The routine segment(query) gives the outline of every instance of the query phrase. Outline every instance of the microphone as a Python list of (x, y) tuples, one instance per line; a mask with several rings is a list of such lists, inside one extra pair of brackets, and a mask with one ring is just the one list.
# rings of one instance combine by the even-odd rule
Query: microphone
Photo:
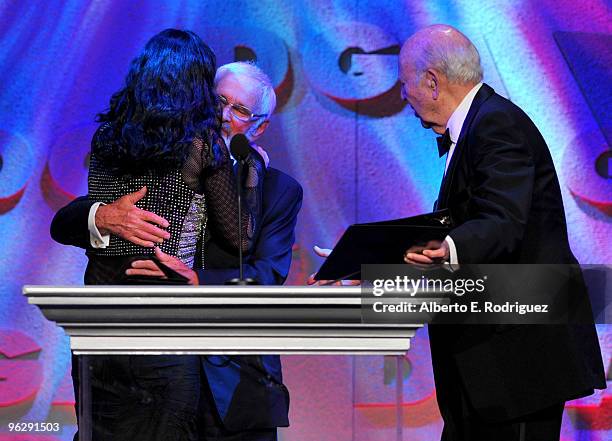
[(247, 138), (244, 134), (238, 133), (233, 136), (230, 142), (230, 152), (234, 158), (238, 163), (236, 174), (236, 183), (238, 195), (238, 233), (239, 251), (238, 255), (239, 261), (239, 278), (236, 278), (226, 281), (226, 284), (233, 285), (253, 285), (258, 283), (250, 278), (245, 279), (243, 269), (242, 236), (242, 208), (241, 204), (242, 184), (241, 174), (242, 172), (242, 166), (249, 156), (251, 147)]
[(233, 157), (239, 162), (243, 162), (247, 159), (250, 154), (250, 144), (247, 138), (244, 134), (238, 133), (233, 136), (230, 142), (230, 151)]

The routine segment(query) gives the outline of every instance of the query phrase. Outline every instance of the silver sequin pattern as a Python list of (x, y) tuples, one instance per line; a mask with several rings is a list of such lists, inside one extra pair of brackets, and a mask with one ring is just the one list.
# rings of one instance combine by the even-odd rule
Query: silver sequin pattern
[(177, 257), (188, 266), (194, 268), (195, 256), (198, 242), (206, 228), (206, 207), (204, 195), (194, 194), (190, 207), (184, 220), (181, 236), (179, 242), (179, 247)]
[[(140, 190), (143, 186), (147, 186), (147, 192), (144, 198), (137, 202), (137, 207), (157, 214), (169, 222), (168, 230), (172, 236), (161, 244), (160, 249), (165, 253), (176, 256), (179, 250), (181, 238), (198, 241), (199, 237), (182, 235), (184, 221), (188, 212), (192, 206), (192, 202), (196, 193), (187, 186), (183, 179), (181, 170), (174, 170), (162, 175), (153, 173), (139, 176), (117, 176), (109, 171), (97, 160), (96, 155), (92, 153), (90, 165), (88, 183), (90, 199), (110, 203), (127, 194)], [(153, 254), (153, 249), (140, 246), (111, 234), (109, 247), (91, 250), (92, 254), (104, 256), (147, 255)], [(206, 215), (204, 203), (197, 206), (202, 212), (198, 215), (202, 220)]]

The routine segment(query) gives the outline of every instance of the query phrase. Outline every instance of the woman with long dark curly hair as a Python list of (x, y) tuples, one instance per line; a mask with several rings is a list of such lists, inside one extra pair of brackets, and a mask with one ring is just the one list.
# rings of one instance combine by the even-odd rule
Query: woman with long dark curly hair
[[(169, 221), (170, 238), (160, 245), (161, 250), (178, 258), (192, 268), (203, 268), (204, 236), (207, 229), (214, 229), (214, 234), (225, 239), (230, 250), (248, 250), (260, 215), (263, 160), (253, 151), (244, 182), (243, 241), (238, 244), (237, 219), (237, 194), (228, 150), (219, 134), (221, 117), (218, 99), (214, 91), (215, 57), (210, 48), (193, 32), (168, 28), (151, 38), (140, 55), (133, 60), (124, 87), (112, 96), (109, 110), (99, 115), (101, 125), (93, 137), (88, 180), (90, 199), (106, 203), (146, 187), (146, 196), (137, 203), (138, 207), (155, 213)], [(107, 356), (95, 357), (91, 367), (94, 440), (197, 440), (197, 416), (200, 386), (200, 361), (198, 356)], [(88, 250), (89, 261), (85, 277), (87, 284), (120, 284), (129, 282), (124, 273), (134, 259), (151, 258), (154, 249), (135, 244), (116, 236), (111, 236), (109, 246)]]
[[(108, 112), (99, 115), (100, 127), (93, 138), (89, 174), (89, 198), (107, 203), (147, 186), (146, 196), (137, 203), (138, 207), (154, 213), (169, 221), (170, 238), (160, 245), (161, 251), (177, 257), (191, 267), (203, 267), (203, 234), (207, 226), (226, 241), (230, 252), (241, 246), (244, 252), (249, 249), (260, 212), (262, 160), (254, 151), (248, 164), (243, 213), (243, 243), (238, 245), (236, 190), (228, 152), (219, 134), (221, 119), (219, 101), (214, 91), (215, 55), (194, 32), (168, 29), (154, 36), (146, 45), (142, 53), (133, 60), (123, 88), (113, 95)], [(152, 256), (153, 249), (140, 246), (116, 236), (111, 236), (109, 247), (90, 250), (85, 282), (94, 284), (121, 283), (125, 280), (124, 271), (137, 256)]]

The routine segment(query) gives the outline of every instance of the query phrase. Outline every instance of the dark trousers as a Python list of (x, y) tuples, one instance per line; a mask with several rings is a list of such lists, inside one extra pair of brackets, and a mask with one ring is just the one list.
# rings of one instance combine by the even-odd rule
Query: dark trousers
[(438, 403), (444, 422), (444, 427), (440, 441), (559, 441), (564, 403), (555, 405), (516, 419), (497, 423), (491, 423), (482, 419), (470, 403), (464, 388), (458, 375), (449, 375), (449, 370), (456, 374), (456, 370), (452, 366), (452, 362), (449, 362), (443, 379), (437, 378), (436, 383)]
[[(200, 394), (200, 441), (277, 441), (277, 429), (253, 430), (255, 429), (240, 431), (229, 431), (223, 425), (215, 404), (211, 391), (207, 381), (206, 375), (202, 374)], [(265, 403), (260, 404), (265, 406)]]
[(198, 441), (198, 416), (200, 392), (200, 360), (198, 356), (101, 356), (91, 358), (91, 392), (93, 441)]
[(450, 415), (450, 421), (447, 420), (449, 416), (445, 420), (441, 441), (559, 441), (564, 404), (559, 404), (515, 420), (503, 423), (489, 424), (483, 421), (475, 415), (469, 415), (458, 418), (454, 413)]
[[(194, 355), (175, 356), (90, 356), (90, 373), (92, 416), (92, 441), (277, 441), (276, 429), (230, 432), (223, 427), (201, 365), (201, 357)], [(76, 357), (73, 357), (73, 380), (77, 397), (78, 375)]]

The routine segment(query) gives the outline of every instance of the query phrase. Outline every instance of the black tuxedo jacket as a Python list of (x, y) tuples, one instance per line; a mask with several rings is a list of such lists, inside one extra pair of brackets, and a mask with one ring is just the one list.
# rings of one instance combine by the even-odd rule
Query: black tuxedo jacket
[[(484, 84), (478, 92), (469, 110), (441, 188), (436, 205), (438, 209), (449, 208), (456, 227), (449, 233), (457, 248), (459, 263), (549, 263), (572, 264), (578, 263), (570, 250), (560, 187), (549, 150), (538, 129), (522, 110)], [(460, 381), (473, 407), (482, 417), (491, 421), (509, 420), (572, 399), (591, 394), (594, 388), (606, 388), (602, 359), (594, 325), (570, 325), (469, 326), (431, 325), (430, 338), (436, 383), (441, 407), (452, 398), (444, 395), (450, 381)], [(587, 296), (582, 284), (575, 289), (575, 296)]]
[[(203, 368), (217, 408), (226, 429), (234, 431), (288, 426), (289, 395), (282, 382), (280, 357), (275, 355), (228, 357), (216, 356), (203, 357)], [(274, 168), (267, 168), (263, 184), (262, 219), (252, 251), (244, 257), (245, 267), (245, 277), (251, 277), (266, 285), (279, 285), (285, 282), (290, 267), (298, 212), (301, 207), (303, 192), (300, 184), (288, 175)], [(88, 226), (88, 213), (94, 202), (85, 196), (76, 199), (58, 211), (51, 224), (51, 237), (58, 242), (87, 249), (90, 245)], [(215, 236), (208, 236), (205, 250), (206, 270), (197, 270), (201, 282), (209, 285), (222, 284), (227, 280), (238, 277), (237, 257), (225, 250), (223, 242), (215, 241)]]

